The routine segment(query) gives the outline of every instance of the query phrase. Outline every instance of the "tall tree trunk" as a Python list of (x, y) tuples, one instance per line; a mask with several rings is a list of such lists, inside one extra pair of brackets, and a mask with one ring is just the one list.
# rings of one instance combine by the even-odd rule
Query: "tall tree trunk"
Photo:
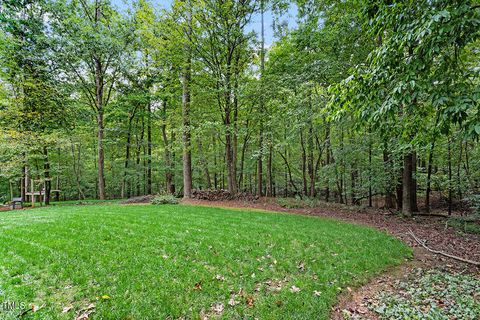
[(452, 165), (451, 146), (451, 139), (452, 138), (448, 137), (448, 215), (451, 215), (452, 213), (453, 192), (452, 170)]
[(152, 194), (152, 136), (151, 119), (151, 115), (152, 111), (151, 109), (151, 105), (150, 101), (147, 105), (147, 174), (146, 193), (148, 194)]
[(368, 167), (369, 165), (368, 174), (369, 174), (368, 181), (369, 188), (368, 189), (368, 206), (371, 207), (373, 206), (372, 199), (372, 173), (373, 175), (372, 168), (372, 139), (371, 134), (369, 129), (368, 136), (369, 141), (368, 146)]
[[(100, 200), (105, 200), (105, 187), (104, 164), (104, 111), (103, 106), (104, 100), (103, 96), (104, 92), (103, 69), (102, 63), (99, 57), (95, 55), (94, 57), (95, 67), (95, 86), (96, 92), (95, 99), (96, 97), (97, 120), (98, 149), (98, 195)], [(100, 4), (96, 2), (95, 13), (95, 24), (101, 19), (102, 15)]]
[[(394, 191), (392, 187), (392, 181), (394, 182), (393, 168), (393, 164), (391, 155), (388, 149), (387, 143), (385, 140), (383, 151), (383, 158), (384, 168), (386, 175), (385, 200), (385, 208), (390, 209), (395, 207), (394, 200)], [(397, 208), (400, 209), (400, 207)]]
[(218, 168), (217, 153), (216, 142), (217, 144), (217, 140), (214, 135), (213, 137), (214, 155), (214, 169), (215, 167), (214, 175), (214, 187), (216, 191), (218, 188), (219, 183), (218, 180)]
[(44, 168), (45, 188), (44, 199), (45, 205), (50, 205), (51, 185), (50, 166), (48, 154), (48, 150), (47, 146), (43, 146), (44, 164)]
[[(191, 54), (190, 45), (186, 42), (184, 49), (187, 56), (185, 64), (183, 69), (182, 80), (183, 89), (182, 106), (183, 133), (182, 137), (183, 143), (183, 194), (184, 198), (191, 198), (192, 180), (191, 153), (191, 139), (190, 116), (190, 104), (191, 100), (190, 95), (191, 67)], [(191, 20), (191, 14), (190, 9), (187, 9), (187, 37), (190, 37), (192, 31)]]
[(81, 145), (78, 146), (78, 160), (76, 160), (77, 158), (75, 154), (75, 145), (73, 144), (72, 143), (71, 147), (73, 162), (73, 169), (75, 176), (75, 181), (77, 188), (77, 192), (78, 200), (83, 200), (85, 199), (85, 195), (81, 187), (81, 182), (80, 184), (81, 178), (80, 162), (81, 152)]
[(404, 155), (403, 164), (403, 190), (402, 209), (402, 213), (408, 216), (412, 216), (413, 214), (412, 202), (413, 180), (413, 152), (411, 151)]
[[(325, 138), (326, 163), (325, 161), (325, 163), (327, 167), (328, 168), (331, 162), (331, 156), (330, 137), (330, 127), (328, 123), (326, 123)], [(330, 191), (328, 175), (327, 176), (326, 186), (325, 193), (325, 201), (329, 202), (330, 195)]]
[(307, 175), (307, 157), (304, 140), (303, 135), (303, 131), (301, 128), (300, 132), (300, 136), (302, 151), (302, 168), (303, 188), (303, 194), (306, 196), (308, 196), (308, 192)]
[(174, 140), (174, 134), (172, 130), (172, 138), (170, 142), (169, 140), (167, 130), (167, 99), (164, 99), (162, 103), (162, 121), (161, 128), (162, 136), (164, 144), (164, 152), (165, 170), (166, 192), (171, 194), (175, 194), (175, 188), (173, 182), (173, 176), (172, 163), (173, 165), (172, 156), (172, 151), (171, 144)]
[(207, 189), (211, 189), (212, 187), (212, 185), (209, 171), (207, 158), (206, 157), (203, 151), (203, 147), (202, 140), (200, 139), (198, 139), (198, 146), (200, 162), (203, 168), (205, 176), (206, 183), (207, 185)]
[(308, 173), (310, 180), (309, 196), (313, 198), (315, 195), (315, 184), (314, 163), (314, 156), (313, 151), (314, 153), (313, 132), (313, 126), (310, 122), (309, 128), (307, 141), (308, 141), (307, 147), (308, 151), (307, 160)]
[(415, 152), (414, 150), (412, 153), (412, 171), (411, 200), (411, 206), (412, 212), (418, 212), (417, 195), (417, 177), (416, 179), (417, 173), (417, 160), (418, 162), (416, 150)]
[(430, 205), (431, 185), (431, 179), (433, 164), (433, 158), (435, 143), (435, 137), (430, 147), (428, 158), (427, 173), (426, 189), (425, 200), (425, 207), (427, 212), (430, 212), (431, 207)]
[(272, 151), (272, 143), (270, 140), (268, 144), (269, 148), (269, 154), (267, 164), (267, 176), (268, 186), (266, 195), (269, 197), (272, 197), (273, 195), (273, 182), (272, 163), (272, 156), (273, 158)]
[(237, 189), (236, 176), (235, 161), (233, 141), (233, 133), (235, 125), (235, 119), (233, 116), (233, 124), (232, 121), (232, 92), (232, 62), (231, 57), (227, 60), (227, 71), (225, 76), (224, 99), (224, 114), (225, 138), (225, 157), (227, 173), (227, 178), (228, 192), (232, 195), (236, 194)]
[(26, 192), (27, 184), (26, 186), (27, 176), (27, 168), (25, 164), (25, 155), (26, 154), (22, 153), (22, 158), (24, 163), (22, 167), (22, 172), (21, 187), (20, 185), (21, 191), (21, 195), (22, 201), (26, 202)]
[[(264, 1), (266, 0), (261, 0), (261, 35), (260, 70), (260, 111), (263, 115), (265, 106), (264, 103), (264, 94), (263, 79), (265, 64), (265, 47), (264, 24), (264, 16), (265, 6)], [(263, 175), (263, 165), (262, 161), (263, 153), (263, 117), (264, 116), (260, 115), (259, 123), (259, 155), (257, 161), (257, 190), (258, 196), (262, 197)]]
[(144, 120), (142, 116), (141, 123), (141, 129), (140, 136), (138, 135), (138, 131), (137, 129), (136, 138), (136, 175), (137, 179), (136, 184), (136, 194), (138, 197), (141, 193), (141, 173), (143, 170), (143, 168), (141, 168), (141, 153), (142, 147), (144, 143)]
[(104, 164), (104, 128), (103, 111), (99, 111), (97, 115), (98, 143), (98, 159), (97, 157), (98, 165), (97, 163), (98, 175), (97, 179), (98, 181), (98, 196), (101, 201), (105, 199), (105, 187)]
[[(238, 188), (240, 189), (244, 189), (242, 185), (242, 184), (245, 185), (244, 181), (246, 180), (244, 177), (244, 172), (245, 156), (248, 145), (248, 142), (250, 138), (250, 134), (251, 133), (247, 132), (247, 134), (245, 135), (243, 143), (241, 152), (240, 167), (239, 173), (238, 178), (239, 176), (238, 183)], [(248, 131), (249, 121), (247, 120), (246, 126)]]
[(129, 115), (128, 125), (127, 138), (126, 145), (126, 149), (124, 165), (124, 171), (122, 184), (122, 188), (121, 197), (124, 198), (125, 196), (130, 199), (130, 187), (128, 181), (127, 183), (127, 178), (130, 159), (131, 137), (131, 129), (132, 125), (133, 115)]

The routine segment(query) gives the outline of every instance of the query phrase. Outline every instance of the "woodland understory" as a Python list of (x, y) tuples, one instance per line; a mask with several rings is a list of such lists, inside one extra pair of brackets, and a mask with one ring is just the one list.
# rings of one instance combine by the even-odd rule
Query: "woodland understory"
[[(53, 200), (125, 198), (147, 194), (168, 193), (190, 198), (193, 189), (227, 190), (230, 194), (247, 193), (259, 196), (321, 199), (345, 204), (375, 206), (401, 211), (408, 216), (420, 210), (430, 212), (432, 193), (439, 195), (442, 208), (450, 212), (478, 193), (480, 182), (480, 150), (477, 137), (480, 133), (479, 38), (479, 2), (472, 0), (400, 1), (218, 1), (174, 1), (169, 9), (162, 9), (149, 1), (139, 0), (122, 9), (106, 1), (2, 0), (0, 8), (0, 126), (0, 195), (3, 201), (19, 196), (25, 199), (30, 190), (43, 190), (45, 204)], [(265, 29), (275, 33), (266, 45)], [(266, 15), (274, 20), (266, 24)]]

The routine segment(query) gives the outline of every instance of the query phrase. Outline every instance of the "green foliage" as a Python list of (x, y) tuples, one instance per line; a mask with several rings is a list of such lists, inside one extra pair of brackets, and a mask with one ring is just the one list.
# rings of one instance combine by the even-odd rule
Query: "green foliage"
[(307, 197), (299, 198), (301, 197), (297, 197), (293, 198), (277, 198), (276, 201), (280, 206), (291, 209), (292, 208), (313, 208), (317, 207), (321, 205), (321, 201), (318, 199)]
[(178, 204), (179, 202), (177, 198), (174, 195), (170, 194), (159, 194), (154, 197), (154, 199), (152, 199), (151, 204), (155, 205), (172, 204)]
[(469, 275), (453, 274), (443, 271), (430, 271), (425, 274), (416, 274), (420, 277), (409, 281), (402, 281), (398, 287), (401, 293), (382, 293), (378, 298), (378, 303), (370, 307), (379, 315), (380, 319), (416, 319), (423, 320), (430, 319), (447, 320), (452, 318), (457, 319), (473, 320), (480, 318), (480, 298), (478, 294), (480, 291), (480, 280)]
[(446, 224), (464, 232), (469, 233), (480, 234), (480, 195), (471, 195), (465, 200), (470, 206), (473, 212), (464, 216), (454, 216), (449, 218)]

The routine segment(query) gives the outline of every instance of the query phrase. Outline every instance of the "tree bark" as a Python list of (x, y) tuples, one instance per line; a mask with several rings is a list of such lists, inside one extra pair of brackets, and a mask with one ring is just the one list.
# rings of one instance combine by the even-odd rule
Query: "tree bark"
[(403, 164), (403, 190), (402, 209), (402, 213), (408, 216), (412, 216), (413, 214), (412, 202), (413, 180), (413, 153), (411, 151), (404, 155)]
[(44, 199), (45, 205), (49, 205), (50, 204), (51, 186), (50, 165), (48, 155), (48, 150), (47, 146), (43, 146), (44, 164), (44, 168), (45, 188)]
[[(182, 133), (183, 147), (183, 198), (191, 198), (192, 180), (191, 155), (190, 107), (191, 98), (190, 95), (191, 67), (191, 52), (189, 44), (185, 44), (184, 49), (187, 55), (185, 64), (183, 69), (182, 80), (182, 87), (183, 91), (182, 102), (182, 113), (183, 129)], [(190, 37), (192, 31), (191, 28), (191, 14), (190, 9), (188, 9), (187, 16), (187, 37)]]
[(394, 203), (394, 195), (392, 185), (393, 177), (393, 165), (391, 156), (388, 150), (387, 144), (385, 141), (383, 151), (383, 158), (384, 168), (386, 175), (385, 199), (385, 208), (389, 209), (394, 208), (395, 204)]
[(429, 152), (427, 170), (426, 192), (425, 197), (425, 203), (426, 211), (430, 213), (430, 204), (431, 184), (431, 179), (433, 164), (433, 157), (435, 144), (435, 140), (433, 140)]
[(201, 139), (198, 139), (198, 145), (199, 155), (200, 161), (204, 171), (207, 188), (207, 189), (211, 189), (212, 187), (212, 185), (209, 171), (207, 158), (206, 157), (203, 151), (203, 145)]
[(131, 130), (133, 118), (135, 116), (131, 115), (129, 116), (128, 125), (127, 138), (126, 145), (126, 149), (124, 165), (124, 171), (122, 184), (122, 188), (121, 197), (124, 198), (125, 196), (130, 199), (130, 187), (128, 182), (127, 181), (127, 177), (129, 164), (130, 160), (131, 138)]
[[(261, 35), (260, 70), (260, 112), (263, 113), (265, 108), (264, 103), (263, 81), (263, 77), (265, 65), (265, 53), (264, 20), (264, 0), (261, 0)], [(263, 119), (261, 114), (260, 116), (259, 123), (259, 155), (257, 161), (257, 192), (258, 196), (262, 197), (263, 175), (263, 137)]]
[(148, 194), (152, 194), (152, 138), (151, 117), (151, 104), (150, 101), (147, 105), (147, 174), (146, 193)]

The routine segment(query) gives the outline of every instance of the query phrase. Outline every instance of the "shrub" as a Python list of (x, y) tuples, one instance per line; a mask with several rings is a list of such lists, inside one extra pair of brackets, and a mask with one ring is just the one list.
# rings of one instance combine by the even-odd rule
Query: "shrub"
[(155, 205), (172, 204), (178, 204), (178, 200), (174, 195), (168, 194), (158, 194), (160, 195), (156, 195), (151, 202), (151, 204)]
[(277, 198), (276, 201), (279, 206), (290, 209), (299, 208), (313, 208), (317, 207), (322, 203), (317, 199), (313, 198), (305, 197), (302, 199), (298, 196), (294, 198)]

